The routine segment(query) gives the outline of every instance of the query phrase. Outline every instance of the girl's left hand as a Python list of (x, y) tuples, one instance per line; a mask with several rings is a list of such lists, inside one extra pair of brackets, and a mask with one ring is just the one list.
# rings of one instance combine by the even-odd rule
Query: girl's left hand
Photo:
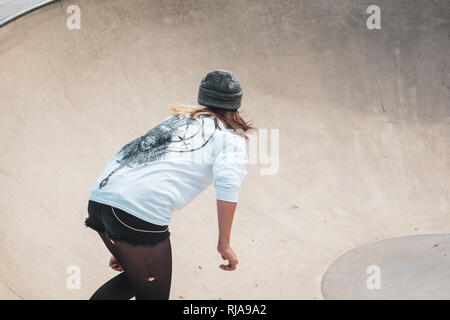
[(109, 265), (113, 270), (121, 272), (124, 271), (118, 260), (113, 256), (110, 258)]
[(227, 260), (230, 262), (226, 265), (224, 264), (220, 264), (219, 267), (223, 270), (228, 271), (232, 271), (236, 269), (236, 265), (238, 264), (238, 260), (236, 255), (232, 249), (229, 245), (223, 246), (219, 245), (218, 243), (217, 249), (218, 251), (221, 255), (222, 259)]

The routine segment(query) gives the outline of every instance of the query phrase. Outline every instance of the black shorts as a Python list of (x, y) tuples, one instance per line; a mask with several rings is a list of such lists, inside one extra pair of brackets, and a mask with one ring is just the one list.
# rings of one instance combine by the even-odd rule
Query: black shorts
[(89, 200), (88, 207), (88, 217), (85, 221), (85, 225), (101, 233), (105, 233), (110, 239), (124, 242), (135, 245), (155, 245), (160, 242), (169, 238), (170, 234), (168, 226), (160, 226), (140, 219), (120, 209), (104, 204)]

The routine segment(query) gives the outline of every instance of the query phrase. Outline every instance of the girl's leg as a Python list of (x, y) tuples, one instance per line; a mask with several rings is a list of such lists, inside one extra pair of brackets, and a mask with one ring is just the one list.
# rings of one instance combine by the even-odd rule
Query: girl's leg
[(149, 245), (143, 246), (135, 246), (124, 242), (114, 241), (114, 246), (117, 250), (118, 258), (131, 285), (135, 294), (136, 299), (168, 300), (170, 292), (172, 271), (172, 256), (170, 238), (168, 238), (154, 246)]
[[(121, 272), (121, 273), (107, 282), (103, 285), (92, 295), (91, 300), (128, 300), (135, 296), (134, 295), (133, 289), (127, 276), (125, 272)], [(108, 249), (115, 258), (120, 262), (119, 252), (108, 237), (103, 233), (99, 233), (99, 234)]]
[(89, 300), (130, 300), (134, 295), (133, 290), (130, 283), (128, 278), (124, 272), (122, 272), (111, 279), (100, 287), (92, 296)]

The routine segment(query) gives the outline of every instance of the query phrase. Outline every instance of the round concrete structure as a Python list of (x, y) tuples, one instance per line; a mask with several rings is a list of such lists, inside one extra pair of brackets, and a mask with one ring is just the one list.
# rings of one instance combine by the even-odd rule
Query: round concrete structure
[(402, 237), (380, 241), (358, 247), (348, 252), (333, 263), (326, 273), (322, 281), (322, 292), (325, 299), (450, 299), (450, 234), (438, 234), (436, 235), (419, 235)]

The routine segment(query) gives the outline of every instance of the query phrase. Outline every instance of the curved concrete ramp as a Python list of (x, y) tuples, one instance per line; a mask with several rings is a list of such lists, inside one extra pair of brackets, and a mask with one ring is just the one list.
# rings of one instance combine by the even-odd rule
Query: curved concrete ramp
[[(378, 0), (382, 16), (382, 30), (367, 29), (367, 0), (244, 1), (240, 0), (171, 0), (67, 0), (55, 2), (0, 27), (0, 298), (33, 299), (85, 299), (116, 273), (108, 268), (109, 255), (96, 233), (83, 227), (90, 188), (108, 160), (124, 143), (142, 134), (168, 115), (170, 104), (195, 104), (199, 82), (208, 71), (218, 68), (231, 69), (244, 86), (242, 113), (271, 138), (271, 129), (279, 132), (279, 153), (250, 163), (233, 224), (232, 245), (239, 258), (239, 269), (231, 273), (217, 268), (222, 261), (217, 252), (217, 224), (214, 188), (209, 188), (186, 208), (174, 214), (171, 226), (174, 268), (170, 299), (322, 299), (320, 282), (326, 269), (345, 251), (363, 244), (404, 235), (448, 233), (450, 205), (450, 138), (448, 13), (450, 1)], [(68, 6), (80, 6), (80, 29), (68, 29)], [(78, 267), (81, 273), (81, 288), (67, 287), (68, 271)], [(261, 169), (271, 169), (272, 175), (263, 175)], [(272, 150), (272, 139), (267, 140), (268, 150)], [(263, 160), (273, 159), (272, 166)]]
[(322, 281), (322, 294), (327, 299), (450, 299), (450, 234), (440, 234), (438, 235), (425, 235), (409, 236), (385, 240), (361, 246), (348, 252), (338, 259), (327, 271)]

